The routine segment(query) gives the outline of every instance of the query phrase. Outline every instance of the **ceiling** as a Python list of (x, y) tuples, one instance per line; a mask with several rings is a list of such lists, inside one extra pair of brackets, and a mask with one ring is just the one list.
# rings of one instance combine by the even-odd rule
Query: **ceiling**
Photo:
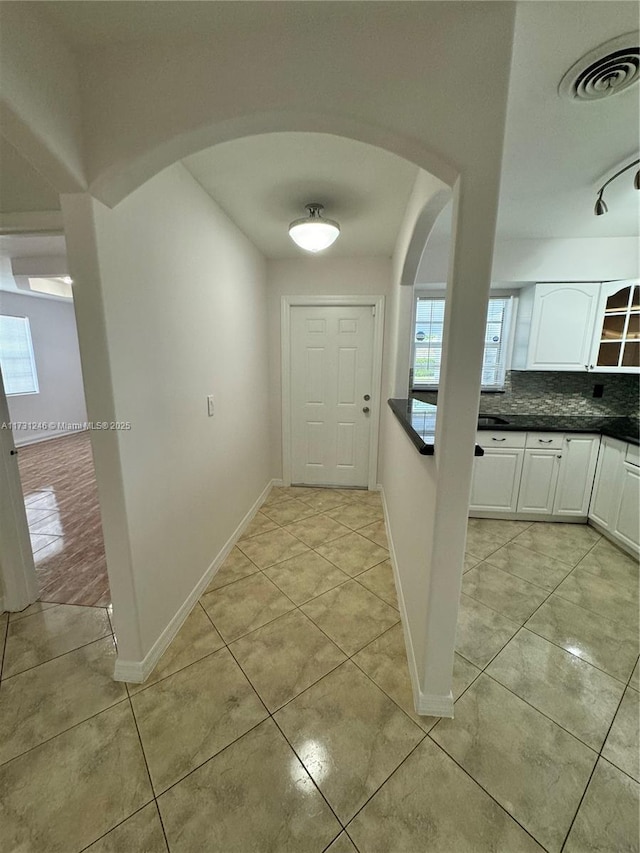
[(299, 257), (301, 252), (289, 238), (287, 228), (292, 220), (307, 215), (305, 204), (318, 201), (326, 207), (322, 214), (341, 223), (341, 238), (323, 255), (340, 256), (390, 256), (418, 170), (405, 160), (373, 146), (340, 137), (317, 133), (275, 133), (249, 137), (213, 147), (186, 159), (183, 164), (227, 214), (268, 258)]
[(0, 213), (19, 213), (35, 211), (48, 211), (59, 210), (60, 206), (58, 194), (45, 180), (1, 135), (0, 138)]
[[(576, 103), (560, 98), (556, 89), (563, 75), (579, 58), (604, 41), (638, 28), (638, 8), (636, 2), (530, 2), (518, 3), (506, 130), (498, 225), (498, 238), (598, 237), (638, 235), (640, 194), (632, 190), (632, 172), (618, 180), (605, 191), (609, 214), (595, 218), (593, 208), (597, 188), (617, 168), (638, 156), (640, 119), (638, 84), (611, 98), (589, 103)], [(304, 215), (304, 204), (316, 200), (326, 205), (325, 215), (341, 222), (342, 236), (330, 251), (335, 255), (390, 254), (416, 170), (401, 159), (369, 146), (322, 133), (265, 135), (229, 142), (186, 159), (185, 166), (268, 258), (299, 255), (285, 232), (289, 220)], [(37, 2), (30, 5), (49, 18), (73, 49), (87, 51), (119, 41), (183, 40), (222, 27), (238, 29), (256, 27), (249, 3), (187, 3)], [(37, 183), (13, 150), (0, 146), (4, 196), (22, 209), (52, 209), (51, 192)], [(272, 3), (272, 11), (285, 25), (294, 3)], [(443, 216), (436, 229), (441, 238), (447, 234), (449, 216)], [(311, 17), (316, 3), (304, 4)]]

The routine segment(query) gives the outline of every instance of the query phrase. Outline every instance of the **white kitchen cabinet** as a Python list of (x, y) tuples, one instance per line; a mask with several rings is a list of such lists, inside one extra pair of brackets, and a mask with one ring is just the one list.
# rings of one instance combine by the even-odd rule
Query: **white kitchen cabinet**
[(526, 364), (527, 370), (585, 371), (588, 367), (592, 349), (594, 324), (598, 307), (600, 288), (599, 283), (545, 283), (535, 285), (533, 306)]
[(625, 443), (609, 437), (602, 437), (588, 517), (606, 531), (612, 530), (615, 522), (619, 499), (619, 490), (618, 485), (626, 448)]
[(524, 452), (525, 434), (504, 432), (496, 433), (483, 431), (477, 434), (477, 443), (484, 449), (484, 456), (475, 458), (470, 507), (471, 512), (486, 513), (512, 513), (516, 512)]
[(553, 508), (561, 456), (559, 450), (532, 449), (526, 449), (524, 455), (523, 468), (517, 506), (517, 513), (551, 515)]
[(607, 536), (626, 550), (637, 556), (640, 552), (640, 469), (636, 447), (615, 439), (603, 437), (598, 462), (589, 512), (589, 520)]
[(595, 321), (593, 340), (588, 369), (600, 372), (618, 372), (636, 373), (640, 371), (640, 282), (634, 280), (604, 283), (601, 285)]
[(600, 435), (574, 434), (565, 436), (563, 443), (561, 463), (559, 467), (559, 474), (553, 507), (553, 515), (574, 516), (584, 518), (588, 513), (600, 442)]

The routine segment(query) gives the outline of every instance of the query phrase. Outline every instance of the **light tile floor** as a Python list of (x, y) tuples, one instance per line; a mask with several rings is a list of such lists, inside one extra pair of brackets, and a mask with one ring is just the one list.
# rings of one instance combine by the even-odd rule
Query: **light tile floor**
[(638, 737), (638, 565), (588, 527), (470, 519), (454, 672), (455, 720), (421, 717), (414, 713), (401, 625), (379, 496), (355, 491), (275, 488), (144, 685), (124, 685), (111, 680), (115, 649), (106, 608), (38, 603), (21, 614), (0, 617), (3, 662), (0, 686), (0, 849), (25, 853), (201, 853), (355, 853), (478, 853), (638, 851), (639, 758)]

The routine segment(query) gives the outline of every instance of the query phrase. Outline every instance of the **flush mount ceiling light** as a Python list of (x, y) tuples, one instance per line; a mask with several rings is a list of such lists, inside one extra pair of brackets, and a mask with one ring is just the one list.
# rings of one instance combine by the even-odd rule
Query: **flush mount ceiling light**
[(336, 222), (322, 217), (321, 212), (324, 208), (322, 204), (310, 203), (305, 206), (310, 214), (306, 217), (294, 220), (289, 227), (289, 234), (294, 243), (304, 250), (312, 253), (316, 253), (325, 250), (334, 243), (340, 233), (340, 225)]
[[(598, 194), (594, 209), (594, 213), (597, 217), (608, 212), (608, 208), (602, 197), (605, 188), (615, 179), (630, 169), (640, 164), (640, 159), (637, 159), (626, 166), (617, 172), (602, 185), (598, 192)], [(634, 187), (636, 190), (640, 190), (640, 170), (637, 170), (634, 177)]]

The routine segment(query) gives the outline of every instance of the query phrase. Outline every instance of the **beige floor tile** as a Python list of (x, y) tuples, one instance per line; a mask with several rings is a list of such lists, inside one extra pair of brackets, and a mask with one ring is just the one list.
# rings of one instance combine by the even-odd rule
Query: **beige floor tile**
[(106, 609), (71, 605), (60, 605), (9, 624), (3, 669), (3, 678), (13, 675), (110, 634), (111, 628)]
[(456, 704), (455, 720), (442, 720), (429, 735), (551, 853), (559, 853), (597, 758), (596, 753), (506, 689), (484, 674), (479, 676)]
[(355, 499), (362, 502), (366, 505), (369, 506), (382, 508), (383, 504), (381, 491), (373, 490), (351, 490), (351, 493)]
[(321, 514), (317, 514), (307, 518), (287, 525), (285, 529), (294, 536), (312, 548), (332, 540), (349, 533), (349, 528), (335, 520), (327, 515)]
[(619, 584), (629, 591), (637, 600), (639, 588), (640, 566), (637, 559), (634, 559), (603, 537), (580, 562), (578, 567), (613, 583)]
[(325, 853), (358, 853), (358, 852), (346, 832), (343, 832), (330, 846)]
[(353, 501), (349, 504), (329, 511), (327, 514), (353, 530), (357, 530), (373, 523), (383, 521), (383, 513), (381, 507), (370, 506), (360, 501)]
[(382, 787), (349, 825), (349, 832), (360, 850), (369, 853), (482, 853), (542, 853), (542, 848), (462, 770), (427, 737)]
[(266, 515), (264, 512), (258, 511), (249, 523), (247, 527), (240, 538), (240, 540), (251, 538), (253, 536), (276, 529), (278, 524)]
[(167, 853), (167, 848), (156, 804), (150, 803), (89, 847), (85, 853)]
[(383, 563), (379, 564), (357, 576), (357, 581), (362, 584), (389, 604), (399, 610), (399, 608), (393, 571), (390, 561), (386, 561)]
[(638, 657), (640, 642), (635, 632), (624, 628), (615, 622), (578, 606), (553, 593), (525, 625), (526, 628), (560, 646), (575, 655), (591, 663), (614, 677), (626, 682)]
[(632, 674), (629, 684), (629, 686), (633, 688), (638, 691), (640, 691), (640, 661), (637, 661)]
[(526, 522), (502, 520), (470, 518), (468, 522), (466, 546), (465, 550), (475, 556), (480, 560), (484, 559), (490, 554), (528, 528), (530, 523)]
[(601, 537), (595, 530), (587, 525), (579, 524), (568, 524), (545, 522), (535, 522), (519, 535), (515, 541), (519, 545), (570, 565), (575, 566), (596, 543)]
[(13, 612), (8, 614), (9, 621), (14, 622), (26, 617), (52, 608), (53, 607), (60, 606), (55, 603), (51, 602), (36, 601), (36, 602), (30, 605), (23, 610), (18, 612)]
[(349, 657), (398, 621), (400, 613), (354, 581), (349, 582), (329, 591), (300, 607)]
[(316, 490), (310, 490), (310, 493), (305, 495), (301, 498), (306, 504), (317, 512), (326, 512), (340, 506), (348, 506), (353, 499), (342, 491), (337, 489), (318, 489)]
[[(398, 623), (356, 654), (352, 659), (365, 673), (419, 725), (428, 732), (440, 718), (416, 714), (414, 707), (413, 693), (409, 673), (402, 626)], [(480, 670), (456, 654), (454, 661), (453, 684), (452, 690), (454, 699), (458, 698), (479, 674)]]
[(463, 578), (462, 589), (463, 593), (477, 600), (512, 620), (523, 624), (548, 596), (548, 592), (515, 576), (494, 567), (487, 562), (483, 562), (465, 574)]
[(261, 569), (265, 569), (308, 550), (306, 545), (282, 529), (277, 529), (240, 542), (238, 546), (247, 557)]
[(267, 707), (272, 712), (314, 683), (345, 660), (345, 654), (332, 642), (300, 611), (296, 610), (283, 616), (232, 644), (230, 649)]
[(238, 547), (234, 547), (213, 577), (205, 592), (205, 594), (235, 581), (256, 573), (259, 569)]
[(199, 603), (191, 612), (177, 634), (163, 654), (153, 671), (144, 683), (140, 684), (131, 683), (127, 685), (130, 695), (135, 694), (188, 665), (218, 650), (223, 646), (224, 642)]
[(346, 662), (276, 713), (275, 719), (310, 774), (342, 822), (348, 821), (424, 736), (424, 732), (419, 728), (351, 662)]
[(152, 781), (156, 794), (165, 790), (263, 720), (267, 713), (255, 692), (228, 650), (221, 650), (183, 669), (132, 698), (133, 707)]
[(225, 641), (230, 642), (258, 628), (294, 608), (294, 604), (261, 572), (209, 593), (202, 597), (201, 603)]
[(515, 543), (510, 542), (490, 555), (486, 562), (500, 569), (538, 586), (551, 591), (564, 579), (571, 570), (571, 566), (531, 550)]
[(639, 733), (640, 717), (640, 695), (637, 691), (627, 688), (602, 751), (602, 756), (640, 783), (640, 737)]
[(481, 560), (473, 555), (465, 552), (464, 558), (463, 569), (463, 573), (467, 572), (473, 568), (481, 562)]
[(172, 853), (190, 853), (207, 850), (229, 853), (247, 853), (251, 851), (273, 851), (279, 853), (321, 853), (342, 829), (301, 764), (273, 722), (266, 721), (191, 774), (159, 798), (160, 811)]
[(32, 851), (36, 853), (74, 853), (83, 849), (152, 799), (152, 793), (135, 724), (128, 701), (124, 701), (0, 767), (0, 849), (7, 851)]
[(639, 821), (640, 807), (640, 785), (602, 759), (599, 760), (565, 846), (563, 853), (638, 853), (640, 833)]
[(512, 639), (487, 668), (488, 674), (596, 751), (601, 749), (623, 693), (624, 684), (570, 653), (524, 629)]
[(307, 551), (300, 555), (285, 561), (265, 570), (265, 574), (296, 604), (301, 604), (349, 580), (349, 576), (315, 551)]
[(289, 500), (297, 495), (291, 495), (286, 492), (284, 487), (273, 487), (265, 499), (260, 507), (260, 511), (264, 511), (266, 508), (274, 506), (281, 502)]
[(555, 592), (557, 596), (564, 598), (585, 609), (616, 622), (618, 626), (631, 630), (638, 631), (640, 615), (637, 598), (622, 587), (596, 575), (580, 567), (576, 567), (573, 571), (559, 586)]
[(109, 636), (4, 680), (0, 694), (0, 763), (4, 763), (126, 698), (127, 694), (125, 684), (112, 680), (116, 654), (113, 638)]
[(359, 530), (359, 533), (382, 547), (388, 549), (389, 547), (388, 539), (385, 522), (381, 520), (365, 526)]
[(314, 515), (317, 512), (301, 500), (295, 499), (280, 502), (273, 506), (263, 508), (262, 513), (278, 525), (285, 525)]
[(461, 595), (458, 617), (456, 640), (456, 651), (472, 663), (483, 669), (518, 630), (518, 624), (479, 602), (465, 595)]
[(390, 558), (387, 549), (383, 548), (356, 532), (353, 532), (324, 545), (319, 546), (316, 550), (323, 556), (351, 576), (354, 576)]

